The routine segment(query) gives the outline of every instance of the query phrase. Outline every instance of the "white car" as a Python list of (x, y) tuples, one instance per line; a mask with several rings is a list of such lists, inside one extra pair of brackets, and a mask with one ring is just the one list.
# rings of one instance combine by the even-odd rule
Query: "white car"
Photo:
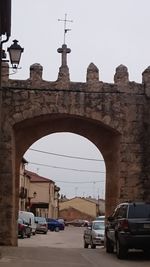
[(19, 219), (22, 219), (25, 224), (27, 224), (31, 227), (32, 231), (32, 235), (35, 235), (36, 233), (36, 228), (35, 217), (33, 213), (31, 212), (23, 211), (19, 211), (19, 216), (18, 214)]
[(101, 220), (94, 220), (96, 221), (92, 221), (91, 225), (87, 227), (84, 231), (83, 240), (84, 238), (84, 248), (88, 248), (89, 244), (93, 250), (94, 248), (95, 250), (96, 246), (100, 246), (104, 245), (104, 241), (105, 227), (105, 221)]

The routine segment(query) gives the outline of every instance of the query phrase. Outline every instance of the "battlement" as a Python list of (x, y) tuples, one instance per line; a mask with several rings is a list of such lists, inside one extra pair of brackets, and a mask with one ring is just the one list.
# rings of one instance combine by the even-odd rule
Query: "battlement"
[(59, 68), (58, 77), (56, 81), (46, 81), (42, 79), (43, 73), (43, 68), (38, 62), (30, 66), (30, 72), (28, 80), (11, 80), (9, 77), (9, 68), (8, 63), (3, 63), (2, 74), (2, 86), (5, 87), (26, 88), (29, 89), (60, 89), (67, 90), (71, 89), (75, 90), (98, 91), (103, 91), (107, 90), (112, 92), (114, 90), (120, 92), (128, 92), (137, 93), (145, 94), (150, 97), (150, 66), (142, 72), (142, 82), (141, 84), (134, 82), (129, 81), (129, 77), (128, 68), (122, 64), (117, 67), (114, 76), (114, 83), (103, 83), (99, 77), (99, 70), (94, 63), (90, 63), (87, 69), (86, 78), (86, 82), (74, 82), (70, 81), (69, 69), (67, 65), (63, 65)]

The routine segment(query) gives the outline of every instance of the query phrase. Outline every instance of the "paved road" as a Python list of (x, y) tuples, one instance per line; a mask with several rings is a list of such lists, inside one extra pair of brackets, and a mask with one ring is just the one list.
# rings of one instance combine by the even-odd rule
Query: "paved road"
[(99, 247), (95, 249), (84, 249), (83, 246), (82, 236), (84, 228), (67, 227), (65, 231), (62, 231), (58, 233), (50, 232), (46, 235), (40, 234), (33, 236), (29, 239), (19, 240), (19, 247), (17, 248), (1, 247), (2, 254), (2, 258), (0, 260), (0, 267), (52, 267), (142, 267), (150, 267), (150, 257), (143, 256), (145, 255), (139, 252), (129, 253), (127, 260), (118, 260), (115, 254), (106, 254), (104, 247)]

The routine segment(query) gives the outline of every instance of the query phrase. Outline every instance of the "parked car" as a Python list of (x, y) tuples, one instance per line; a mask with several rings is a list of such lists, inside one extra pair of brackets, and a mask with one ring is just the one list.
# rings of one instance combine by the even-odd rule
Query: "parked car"
[(32, 231), (31, 227), (22, 220), (24, 219), (19, 218), (18, 221), (18, 237), (20, 237), (24, 239), (26, 237), (30, 238), (31, 237), (31, 233)]
[(87, 220), (79, 219), (73, 219), (75, 220), (65, 222), (66, 225), (70, 225), (78, 227), (84, 227), (89, 225), (89, 222)]
[(58, 220), (50, 218), (48, 218), (46, 219), (48, 226), (48, 230), (52, 231), (56, 231), (57, 232), (61, 230), (64, 230), (65, 228), (64, 223), (58, 221)]
[(36, 229), (36, 233), (42, 233), (47, 234), (48, 229), (48, 225), (46, 220), (45, 217), (35, 217)]
[(57, 219), (58, 221), (59, 222), (64, 225), (64, 229), (63, 230), (65, 229), (65, 222), (63, 218), (59, 218)]
[(96, 217), (96, 220), (100, 220), (105, 221), (105, 215), (101, 215), (101, 216)]
[(117, 206), (113, 212), (112, 216), (108, 217), (105, 230), (106, 246), (106, 253), (113, 253), (115, 247), (116, 249), (117, 258), (121, 259), (126, 258), (128, 249), (141, 249), (145, 251), (150, 251), (150, 203), (138, 202), (123, 203)]
[(30, 226), (32, 230), (32, 234), (35, 235), (36, 233), (36, 228), (35, 217), (33, 213), (31, 212), (23, 211), (19, 211), (18, 217), (22, 219), (26, 224), (30, 225)]
[(84, 243), (84, 248), (88, 248), (89, 244), (93, 250), (94, 249), (98, 246), (104, 245), (105, 226), (105, 222), (101, 220), (100, 221), (97, 220), (93, 221), (92, 221), (90, 226), (87, 227), (84, 231), (83, 237)]

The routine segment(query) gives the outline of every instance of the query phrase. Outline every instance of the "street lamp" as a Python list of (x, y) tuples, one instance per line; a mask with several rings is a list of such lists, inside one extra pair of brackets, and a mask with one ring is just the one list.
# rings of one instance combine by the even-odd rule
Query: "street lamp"
[[(13, 73), (17, 73), (15, 72), (17, 71), (21, 56), (21, 54), (24, 50), (24, 48), (23, 48), (19, 45), (17, 40), (14, 40), (13, 43), (7, 50), (9, 53), (10, 60), (12, 65), (12, 69), (16, 71)], [(2, 76), (8, 76), (8, 74), (3, 74), (4, 68), (7, 68), (7, 66), (4, 66), (3, 62), (9, 62), (6, 60), (6, 56), (5, 51), (2, 46), (4, 42), (8, 41), (8, 37), (5, 41), (1, 41), (0, 39), (0, 88), (1, 90)]]
[(24, 50), (24, 48), (23, 48), (19, 45), (17, 40), (13, 40), (13, 43), (7, 50), (9, 54), (11, 65), (12, 63), (12, 68), (15, 69), (17, 69), (20, 61), (21, 55), (21, 54)]
[(30, 211), (32, 204), (31, 203), (31, 199), (36, 198), (37, 194), (37, 192), (34, 192), (32, 197), (28, 197), (28, 207), (29, 211)]

